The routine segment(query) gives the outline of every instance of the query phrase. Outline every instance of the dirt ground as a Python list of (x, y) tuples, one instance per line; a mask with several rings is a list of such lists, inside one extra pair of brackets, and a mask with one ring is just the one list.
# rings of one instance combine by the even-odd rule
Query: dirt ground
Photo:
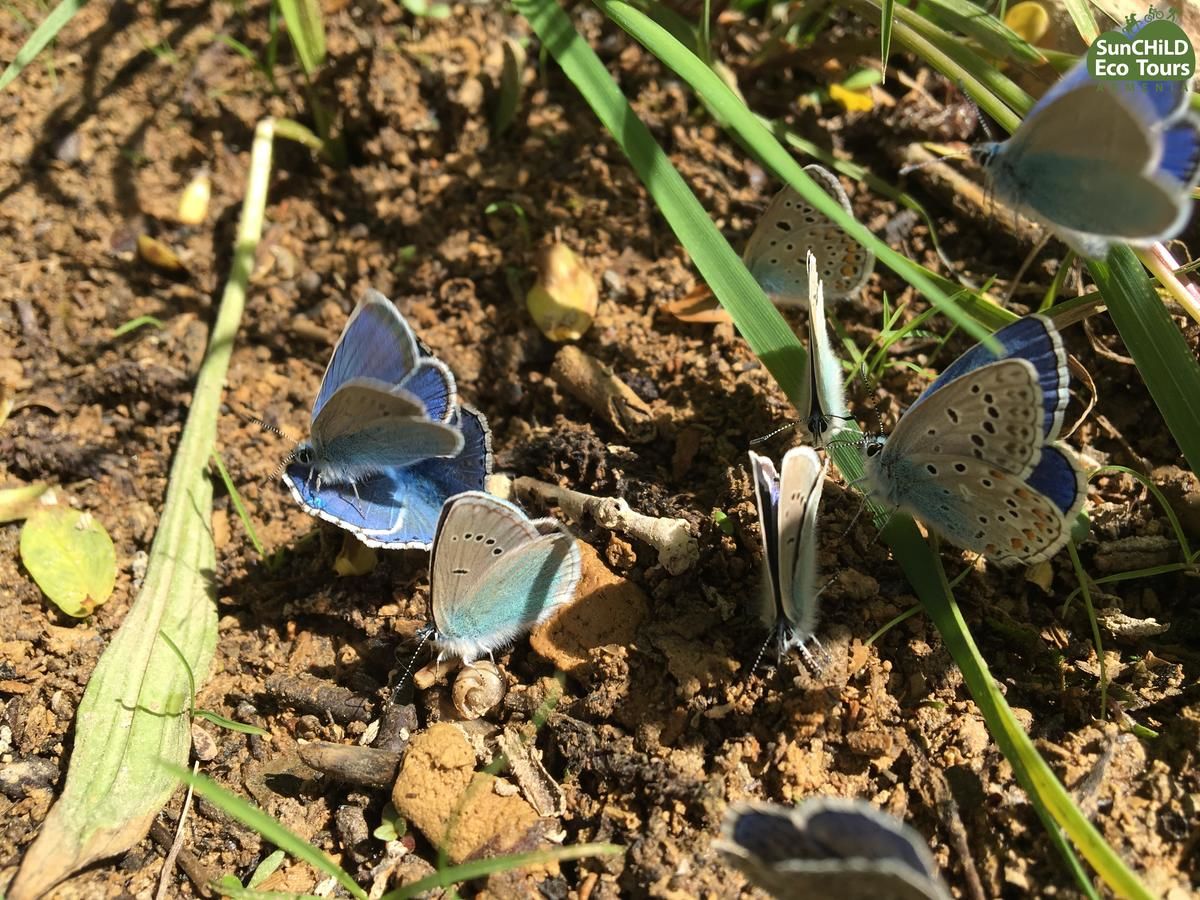
[[(795, 661), (751, 667), (765, 634), (748, 612), (761, 554), (746, 454), (750, 441), (790, 420), (785, 397), (731, 327), (681, 324), (662, 308), (697, 284), (695, 272), (623, 157), (560, 71), (531, 48), (517, 122), (499, 138), (489, 127), (506, 35), (525, 40), (528, 26), (496, 6), (456, 5), (449, 20), (416, 19), (397, 4), (327, 4), (330, 60), (316, 90), (337, 112), (349, 163), (336, 169), (296, 145), (277, 141), (265, 236), (229, 376), (219, 447), (278, 570), (259, 561), (219, 481), (216, 511), (220, 637), (214, 669), (196, 704), (268, 730), (265, 740), (207, 727), (217, 750), (202, 771), (262, 806), (369, 884), (385, 850), (373, 836), (390, 791), (346, 784), (300, 763), (301, 741), (358, 742), (426, 617), (426, 554), (383, 551), (372, 574), (340, 579), (331, 567), (343, 535), (303, 513), (271, 473), (290, 445), (245, 421), (244, 409), (300, 435), (332, 345), (356, 299), (370, 286), (390, 296), (491, 422), (498, 471), (628, 500), (640, 513), (685, 518), (700, 538), (699, 564), (669, 576), (650, 548), (582, 522), (570, 525), (596, 552), (588, 564), (631, 612), (596, 625), (605, 640), (565, 677), (565, 695), (535, 739), (545, 768), (565, 793), (561, 814), (537, 821), (532, 846), (606, 839), (626, 847), (623, 855), (473, 883), (464, 893), (552, 897), (728, 897), (752, 890), (711, 848), (726, 803), (749, 796), (791, 803), (814, 793), (864, 797), (905, 818), (925, 836), (957, 897), (1075, 896), (1078, 890), (993, 741), (930, 621), (918, 612), (866, 647), (867, 638), (917, 601), (864, 516), (853, 523), (859, 496), (835, 476), (825, 489), (820, 567), (827, 578), (821, 634), (834, 663), (817, 679)], [(118, 548), (117, 592), (90, 620), (69, 620), (49, 605), (18, 562), (19, 524), (0, 525), (0, 767), (21, 764), (27, 777), (0, 785), (0, 886), (7, 885), (51, 804), (69, 759), (74, 711), (96, 659), (127, 612), (144, 571), (175, 447), (229, 262), (255, 121), (268, 114), (305, 116), (290, 53), (282, 42), (279, 91), (214, 33), (264, 47), (268, 6), (186, 2), (88, 5), (16, 86), (0, 96), (0, 374), (16, 391), (17, 409), (0, 430), (0, 486), (48, 480), (105, 523)], [(1078, 583), (1064, 552), (1039, 579), (979, 564), (956, 589), (966, 619), (1009, 703), (1083, 810), (1157, 895), (1186, 897), (1200, 878), (1200, 698), (1196, 580), (1176, 573), (1106, 585), (1096, 604), (1171, 625), (1156, 637), (1105, 635), (1112, 705), (1101, 722), (1099, 668), (1083, 603), (1063, 604)], [(827, 33), (829, 43), (755, 63), (761, 27), (747, 22), (723, 50), (753, 108), (896, 182), (892, 146), (923, 139), (967, 139), (974, 128), (950, 87), (900, 56), (894, 63), (924, 86), (888, 80), (896, 104), (854, 114), (797, 102), (877, 46), (877, 34), (848, 20)], [(723, 232), (739, 247), (776, 184), (716, 127), (677, 79), (584, 4), (572, 14)], [(601, 285), (600, 315), (580, 346), (612, 368), (652, 409), (652, 439), (632, 442), (554, 382), (548, 373), (557, 348), (534, 328), (522, 303), (534, 252), (557, 234), (584, 258)], [(1153, 473), (1194, 539), (1200, 539), (1200, 493), (1105, 315), (1064, 335), (1098, 385), (1099, 405), (1071, 439), (1089, 465), (1118, 464)], [(1179, 560), (1165, 516), (1136, 480), (1108, 475), (1091, 486), (1092, 532), (1080, 555), (1093, 577)], [(934, 210), (943, 246), (959, 277), (1008, 285), (1030, 241), (951, 207), (916, 179), (907, 185)], [(247, 877), (274, 848), (206, 802), (198, 803), (184, 851), (196, 872)], [(498, 728), (528, 722), (556, 668), (525, 639), (496, 659), (512, 685), (508, 699), (467, 732), (489, 758)], [(93, 867), (57, 889), (60, 897), (149, 896), (166, 851), (150, 837), (122, 857)], [(886, 424), (966, 345), (957, 335), (939, 353), (933, 337), (901, 342), (878, 390)], [(923, 223), (848, 181), (858, 217), (897, 248), (943, 272)], [(836, 315), (861, 348), (878, 336), (883, 299), (925, 304), (884, 269)], [(369, 699), (359, 719), (337, 719), (294, 696), (307, 675)], [(189, 230), (173, 223), (179, 192), (201, 166), (212, 170), (213, 204), (206, 224)], [(137, 259), (137, 234), (155, 234), (180, 252), (188, 273), (168, 276)], [(444, 686), (417, 693), (413, 726), (425, 756), (442, 752), (425, 729), (444, 716)], [(1016, 303), (1038, 302), (1063, 251), (1054, 244), (1032, 268)], [(310, 892), (321, 878), (304, 864), (288, 860), (264, 888)], [(438, 854), (418, 827), (404, 838), (408, 876), (426, 873)], [(0, 57), (10, 59), (27, 33), (5, 14)], [(165, 322), (113, 339), (112, 329), (143, 314)], [(788, 432), (765, 445), (775, 459), (799, 438)], [(870, 397), (851, 397), (864, 425), (873, 426)], [(196, 887), (178, 872), (173, 893), (194, 896)], [(1132, 734), (1130, 720), (1159, 733), (1153, 740)], [(969, 563), (948, 550), (951, 577)], [(729, 516), (730, 534), (714, 524), (713, 509)], [(179, 798), (159, 822), (169, 833)], [(35, 22), (41, 7), (17, 4)]]

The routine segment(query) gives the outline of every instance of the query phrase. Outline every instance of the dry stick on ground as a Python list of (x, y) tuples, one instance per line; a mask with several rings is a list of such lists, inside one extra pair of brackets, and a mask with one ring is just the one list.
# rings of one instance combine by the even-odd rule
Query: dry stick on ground
[(553, 485), (528, 477), (519, 477), (513, 483), (513, 491), (518, 494), (532, 494), (545, 502), (557, 505), (568, 515), (577, 520), (591, 519), (604, 528), (622, 533), (648, 544), (658, 552), (660, 562), (670, 575), (679, 575), (695, 564), (699, 556), (698, 542), (690, 532), (687, 521), (683, 519), (660, 518), (647, 516), (632, 510), (623, 498), (596, 497)]

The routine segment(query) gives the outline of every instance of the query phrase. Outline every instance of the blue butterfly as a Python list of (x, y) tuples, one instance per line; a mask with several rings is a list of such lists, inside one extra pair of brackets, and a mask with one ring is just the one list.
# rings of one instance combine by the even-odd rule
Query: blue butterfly
[(1097, 82), (1090, 77), (1086, 60), (1076, 65), (1035, 105), (1009, 141), (984, 143), (972, 149), (972, 155), (984, 166), (1001, 198), (1043, 223), (1081, 255), (1101, 259), (1115, 241), (1144, 246), (1172, 238), (1184, 228), (1191, 210), (1190, 193), (1200, 179), (1200, 120), (1187, 112), (1189, 92), (1186, 82)]
[[(785, 185), (764, 210), (744, 250), (743, 261), (763, 289), (776, 303), (789, 306), (807, 306), (812, 288), (812, 278), (806, 259), (806, 251), (813, 252), (822, 262), (822, 275), (831, 302), (837, 302), (857, 294), (874, 269), (874, 255), (846, 234), (841, 228), (814, 207), (789, 185)], [(853, 215), (849, 200), (836, 175), (816, 164), (805, 167), (805, 172), (844, 208), (848, 215)]]
[(457, 402), (455, 382), (449, 368), (422, 346), (393, 304), (379, 292), (369, 291), (350, 317), (336, 345), (313, 406), (310, 441), (298, 446), (283, 475), (295, 499), (310, 513), (349, 530), (370, 546), (429, 549), (442, 503), (453, 494), (481, 488), (491, 469), (490, 431), (482, 414)]
[(816, 554), (816, 519), (828, 462), (822, 463), (815, 451), (808, 447), (796, 447), (785, 454), (778, 474), (769, 458), (749, 452), (764, 551), (762, 592), (758, 612), (765, 625), (777, 631), (782, 653), (797, 647), (814, 668), (818, 668), (806, 645), (813, 640), (817, 617)]
[(460, 658), (466, 663), (506, 646), (573, 598), (581, 574), (581, 554), (572, 535), (554, 518), (530, 520), (516, 505), (483, 492), (471, 491), (447, 499), (437, 524), (430, 566), (430, 615), (432, 624), (427, 631), (440, 651), (439, 659)]
[(738, 803), (730, 807), (723, 820), (720, 839), (713, 845), (756, 885), (777, 898), (834, 897), (845, 900), (950, 900), (949, 892), (922, 837), (909, 826), (864, 801), (830, 797), (812, 797), (794, 808), (770, 803)]
[(1032, 563), (1051, 557), (1067, 542), (1074, 519), (1086, 502), (1086, 479), (1072, 450), (1057, 441), (1069, 400), (1067, 359), (1059, 334), (1050, 319), (1034, 315), (1016, 321), (994, 334), (1003, 351), (997, 356), (980, 343), (946, 369), (904, 414), (890, 437), (872, 438), (863, 444), (866, 490), (879, 502), (911, 513), (956, 545), (1004, 561)]
[(834, 422), (844, 421), (848, 416), (843, 383), (842, 367), (830, 341), (824, 301), (824, 281), (818, 277), (816, 258), (810, 250), (807, 255), (809, 302), (808, 337), (808, 380), (797, 405), (801, 415), (801, 421), (815, 444), (819, 446), (827, 443), (826, 433), (832, 428), (836, 431), (839, 426)]

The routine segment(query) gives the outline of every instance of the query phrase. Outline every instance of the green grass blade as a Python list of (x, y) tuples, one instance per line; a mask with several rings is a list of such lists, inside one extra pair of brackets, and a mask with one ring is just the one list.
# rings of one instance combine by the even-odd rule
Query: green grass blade
[(27, 40), (0, 76), (0, 91), (5, 88), (20, 75), (23, 70), (57, 35), (78, 10), (84, 6), (87, 0), (61, 0)]
[(171, 763), (161, 763), (162, 770), (174, 780), (190, 785), (196, 792), (285, 852), (334, 878), (355, 900), (366, 900), (367, 895), (345, 871), (326, 854), (291, 831), (262, 810), (204, 776), (195, 775), (184, 767)]
[[(1099, 29), (1088, 0), (1063, 0), (1063, 4), (1066, 8), (1081, 38), (1089, 45), (1099, 36)], [(1147, 2), (1147, 6), (1153, 5)]]
[(880, 19), (881, 47), (881, 74), (884, 82), (886, 80), (886, 73), (892, 40), (895, 0), (883, 0)]
[(310, 79), (323, 62), (326, 54), (325, 32), (319, 0), (277, 0), (287, 27), (287, 31), (305, 73)]
[(245, 528), (250, 541), (261, 559), (265, 559), (266, 555), (264, 546), (258, 537), (248, 511), (219, 454), (215, 450), (211, 457), (226, 488), (236, 511)]
[[(896, 40), (931, 66), (961, 86), (988, 116), (1010, 133), (1015, 130), (1020, 121), (1014, 111), (1023, 112), (1032, 106), (1032, 99), (993, 65), (961, 41), (946, 33), (944, 28), (902, 5), (896, 9), (896, 19), (893, 26)], [(863, 14), (877, 19), (880, 15), (878, 6), (869, 0), (849, 0), (848, 5)]]
[(76, 715), (74, 747), (61, 796), (49, 812), (10, 889), (10, 896), (40, 896), (67, 875), (95, 860), (120, 853), (144, 837), (154, 817), (177, 788), (177, 781), (161, 769), (161, 759), (184, 765), (190, 750), (191, 672), (206, 678), (216, 644), (215, 550), (211, 526), (213, 487), (208, 465), (215, 442), (220, 399), (262, 227), (270, 169), (273, 123), (267, 119), (256, 129), (246, 196), (239, 225), (232, 267), (214, 326), (208, 352), (199, 372), (188, 417), (173, 462), (161, 519), (155, 535), (144, 585), (91, 676)]
[(135, 318), (121, 325), (114, 329), (111, 336), (115, 339), (123, 336), (145, 326), (153, 326), (154, 328), (161, 329), (165, 327), (164, 323), (159, 319), (153, 316), (147, 315), (143, 315)]
[(589, 843), (521, 854), (475, 860), (443, 869), (436, 873), (383, 895), (379, 900), (406, 900), (440, 888), (446, 888), (458, 883), (483, 877), (494, 873), (530, 866), (539, 866), (554, 862), (561, 862), (590, 857), (619, 854), (625, 851), (623, 847), (605, 843)]
[[(596, 0), (596, 4), (605, 14), (686, 81), (714, 112), (761, 162), (794, 188), (819, 211), (831, 219), (851, 237), (875, 253), (877, 259), (909, 283), (952, 320), (977, 340), (990, 340), (990, 333), (967, 314), (910, 260), (895, 251), (849, 214), (804, 172), (803, 168), (723, 81), (696, 56), (648, 16), (621, 0)], [(693, 253), (693, 259), (723, 305), (737, 321), (737, 317), (704, 269), (702, 258)]]
[(938, 629), (988, 727), (990, 733), (1013, 768), (1014, 774), (1033, 801), (1051, 839), (1071, 867), (1080, 886), (1091, 898), (1097, 895), (1064, 838), (1060, 826), (1086, 859), (1118, 896), (1148, 900), (1153, 896), (1113, 850), (1078, 807), (1018, 723), (990, 673), (947, 586), (939, 559), (930, 555), (928, 546), (906, 516), (887, 527), (884, 535), (906, 575)]
[(1108, 307), (1110, 315), (1135, 362), (1140, 374), (1191, 470), (1200, 473), (1200, 367), (1186, 340), (1172, 320), (1138, 260), (1128, 247), (1117, 247), (1111, 251), (1106, 261), (1089, 263), (1089, 269)]
[(999, 59), (1013, 59), (1025, 65), (1036, 65), (1045, 61), (1043, 54), (1016, 33), (998, 18), (990, 14), (979, 5), (963, 0), (924, 0), (939, 18), (944, 18), (947, 23), (982, 46), (986, 52)]

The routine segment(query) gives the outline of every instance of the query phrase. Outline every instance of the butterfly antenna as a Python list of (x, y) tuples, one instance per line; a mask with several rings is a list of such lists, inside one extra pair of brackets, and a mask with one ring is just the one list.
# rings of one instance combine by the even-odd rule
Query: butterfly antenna
[(776, 631), (769, 634), (762, 644), (758, 653), (750, 670), (751, 673), (757, 670), (765, 654), (767, 648), (776, 637)]
[(399, 702), (399, 697), (412, 674), (418, 657), (425, 644), (433, 637), (434, 629), (430, 626), (426, 626), (419, 631), (420, 641), (410, 657), (409, 662), (392, 693), (391, 702), (394, 704)]
[(750, 442), (750, 446), (754, 446), (760, 444), (785, 431), (791, 430), (797, 426), (798, 422), (792, 422), (792, 423), (782, 426), (764, 435), (754, 438)]
[(965, 89), (964, 84), (960, 81), (958, 87), (966, 102), (971, 106), (982, 129), (990, 142), (994, 142), (996, 139), (991, 127), (978, 104)]
[(239, 415), (249, 423), (258, 426), (262, 431), (273, 434), (290, 442), (294, 445), (272, 471), (268, 477), (264, 478), (264, 483), (277, 480), (283, 475), (288, 465), (295, 461), (300, 442), (299, 438), (288, 431), (259, 417), (252, 415), (245, 411), (238, 411)]
[[(861, 515), (867, 504), (867, 500), (865, 494), (860, 495), (860, 502), (857, 510), (841, 536), (842, 541), (848, 536)], [(856, 479), (856, 481), (860, 481), (864, 479)]]

